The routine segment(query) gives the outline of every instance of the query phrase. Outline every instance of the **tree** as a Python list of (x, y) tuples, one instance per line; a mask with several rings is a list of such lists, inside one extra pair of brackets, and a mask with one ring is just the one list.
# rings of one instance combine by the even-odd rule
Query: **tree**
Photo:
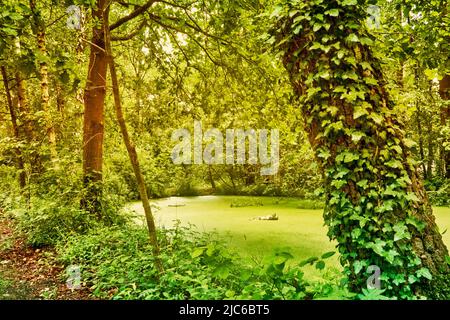
[(41, 109), (43, 110), (44, 114), (45, 127), (48, 138), (52, 160), (56, 160), (58, 156), (56, 148), (56, 134), (51, 117), (49, 100), (50, 98), (49, 93), (48, 66), (46, 61), (47, 57), (45, 27), (45, 23), (41, 11), (37, 8), (35, 0), (30, 0), (29, 2), (33, 18), (33, 23), (32, 28), (35, 32), (37, 42), (38, 50), (41, 55), (39, 65), (41, 100)]
[(275, 20), (272, 40), (281, 52), (284, 65), (289, 74), (294, 92), (298, 97), (310, 143), (323, 173), (325, 188), (326, 206), (324, 217), (329, 229), (328, 235), (337, 241), (342, 263), (349, 278), (352, 289), (359, 291), (366, 285), (365, 269), (371, 265), (377, 265), (382, 271), (383, 288), (388, 295), (406, 298), (412, 294), (428, 296), (434, 298), (446, 298), (450, 293), (448, 252), (443, 242), (415, 164), (410, 154), (411, 141), (406, 139), (402, 124), (397, 120), (391, 99), (386, 89), (380, 63), (374, 56), (371, 48), (373, 38), (364, 27), (366, 1), (348, 0), (327, 1), (319, 0), (303, 1), (283, 1), (276, 7), (272, 16)]
[(104, 134), (104, 105), (106, 93), (107, 63), (108, 63), (105, 48), (105, 29), (109, 14), (109, 6), (107, 0), (97, 0), (92, 10), (92, 16), (95, 21), (92, 31), (92, 37), (90, 45), (90, 49), (88, 73), (84, 96), (84, 115), (83, 138), (83, 160), (84, 182), (86, 189), (86, 194), (82, 202), (82, 206), (91, 212), (100, 215), (101, 209), (101, 204), (100, 200), (102, 189), (103, 148)]
[[(0, 66), (6, 96), (8, 109), (11, 120), (13, 135), (17, 142), (21, 141), (19, 130), (17, 115), (12, 99), (12, 95), (11, 94), (9, 81), (7, 72), (5, 66)], [(17, 168), (19, 171), (19, 185), (22, 190), (26, 187), (26, 174), (25, 170), (23, 157), (21, 149), (16, 146), (15, 151), (17, 158), (16, 163), (17, 161)]]
[(155, 222), (152, 212), (148, 196), (145, 181), (141, 169), (136, 149), (130, 138), (123, 113), (116, 68), (112, 51), (108, 21), (106, 19), (105, 22), (106, 27), (105, 30), (105, 46), (108, 59), (108, 63), (111, 77), (115, 108), (116, 115), (123, 138), (124, 142), (126, 146), (136, 179), (141, 200), (143, 205), (151, 244), (153, 248), (153, 253), (155, 257), (156, 266), (160, 272), (163, 272), (163, 266), (159, 256), (160, 251), (157, 236)]

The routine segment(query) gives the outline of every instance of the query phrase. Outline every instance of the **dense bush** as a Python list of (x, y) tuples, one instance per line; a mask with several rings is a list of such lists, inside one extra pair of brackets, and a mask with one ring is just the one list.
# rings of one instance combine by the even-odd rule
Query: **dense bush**
[[(324, 273), (327, 279), (313, 284), (305, 281), (301, 268), (293, 262), (293, 256), (285, 250), (279, 250), (258, 265), (248, 265), (237, 257), (214, 233), (199, 233), (190, 228), (178, 226), (174, 229), (162, 230), (158, 233), (162, 244), (161, 256), (165, 269), (164, 274), (159, 275), (156, 270), (145, 230), (136, 228), (121, 228), (115, 227), (95, 229), (85, 235), (74, 235), (59, 244), (58, 249), (61, 261), (68, 265), (79, 265), (82, 271), (83, 283), (92, 287), (94, 295), (101, 298), (124, 299), (300, 299), (307, 299), (339, 296), (341, 298), (349, 298), (353, 296), (341, 284), (336, 272)], [(315, 263), (318, 268), (324, 268), (323, 259), (316, 258), (305, 263)]]
[(102, 216), (101, 220), (86, 211), (82, 210), (78, 201), (63, 201), (62, 196), (53, 201), (51, 197), (33, 197), (29, 200), (27, 205), (23, 205), (20, 209), (13, 210), (12, 213), (17, 219), (18, 223), (18, 229), (26, 235), (27, 242), (31, 245), (36, 247), (49, 245), (53, 245), (57, 242), (72, 234), (82, 234), (93, 228), (104, 225), (115, 225), (122, 226), (126, 224), (129, 220), (128, 216), (121, 211), (123, 204), (116, 196), (112, 195), (103, 196), (102, 203)]
[(436, 178), (425, 182), (425, 187), (427, 188), (429, 199), (432, 204), (436, 206), (450, 206), (450, 181), (443, 179)]

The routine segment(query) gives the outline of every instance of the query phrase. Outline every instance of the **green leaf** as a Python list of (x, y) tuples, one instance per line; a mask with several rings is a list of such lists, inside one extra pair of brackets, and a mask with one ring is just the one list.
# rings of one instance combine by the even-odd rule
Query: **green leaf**
[(320, 258), (317, 257), (311, 257), (299, 263), (299, 267), (302, 267), (308, 264), (312, 265), (312, 264)]
[(366, 264), (364, 261), (356, 260), (355, 261), (353, 264), (353, 267), (355, 271), (355, 274), (358, 274), (363, 268)]
[(243, 281), (247, 281), (251, 276), (251, 271), (249, 270), (245, 269), (241, 271), (240, 278)]
[(432, 276), (429, 270), (427, 270), (429, 269), (424, 267), (420, 269), (416, 273), (418, 277), (423, 277), (429, 280), (432, 280)]
[(331, 251), (329, 252), (328, 252), (322, 255), (321, 257), (322, 259), (326, 259), (332, 256), (336, 253), (335, 251)]
[(325, 262), (323, 260), (319, 260), (315, 265), (315, 268), (319, 270), (323, 270), (325, 267)]
[(220, 266), (219, 266), (214, 270), (212, 274), (213, 276), (221, 279), (225, 279), (229, 276), (230, 272), (230, 270), (227, 265), (222, 265)]
[(446, 256), (445, 259), (445, 261), (448, 262), (446, 263), (450, 265), (450, 256)]
[(194, 258), (198, 257), (202, 255), (206, 249), (205, 247), (199, 247), (201, 248), (197, 248), (191, 253), (191, 257)]
[(418, 220), (417, 218), (413, 217), (407, 217), (405, 220), (406, 223), (411, 225), (413, 226), (420, 232), (426, 227), (426, 223), (423, 222)]
[(349, 35), (346, 39), (350, 42), (359, 42), (359, 39), (357, 35), (353, 33)]
[(339, 10), (337, 9), (333, 9), (325, 11), (325, 14), (336, 17), (339, 15)]
[(360, 118), (362, 116), (370, 114), (368, 112), (365, 107), (360, 106), (356, 106), (353, 113), (353, 118), (356, 119)]
[(359, 142), (360, 141), (362, 137), (367, 136), (362, 132), (356, 131), (351, 134), (352, 141), (357, 142)]
[(362, 187), (360, 188), (365, 188), (367, 186), (368, 182), (368, 180), (366, 179), (362, 179), (364, 180), (361, 180), (357, 182), (357, 186)]
[(357, 4), (357, 0), (345, 0), (340, 3), (344, 6), (350, 6), (355, 5)]

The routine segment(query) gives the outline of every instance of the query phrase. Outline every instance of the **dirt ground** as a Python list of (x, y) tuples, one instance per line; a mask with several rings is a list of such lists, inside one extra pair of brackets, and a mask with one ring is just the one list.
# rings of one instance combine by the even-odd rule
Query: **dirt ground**
[(58, 263), (55, 258), (56, 254), (54, 249), (50, 247), (38, 248), (33, 248), (27, 245), (24, 238), (18, 235), (14, 227), (14, 222), (11, 218), (2, 217), (0, 211), (0, 300), (41, 300), (45, 299), (58, 300), (91, 300), (90, 292), (88, 288), (83, 288), (76, 290), (72, 290), (67, 287), (66, 282), (67, 278), (64, 266)]

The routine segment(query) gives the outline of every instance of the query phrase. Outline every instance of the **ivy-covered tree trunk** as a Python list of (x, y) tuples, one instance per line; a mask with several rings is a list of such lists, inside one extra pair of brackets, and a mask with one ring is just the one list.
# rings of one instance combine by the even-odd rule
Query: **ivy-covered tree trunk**
[(98, 214), (101, 212), (100, 203), (103, 161), (104, 119), (104, 104), (106, 92), (107, 58), (105, 47), (105, 22), (108, 17), (109, 7), (106, 0), (98, 0), (95, 4), (92, 13), (93, 17), (96, 21), (93, 28), (93, 33), (90, 48), (88, 75), (84, 97), (84, 116), (83, 139), (83, 158), (84, 180), (86, 190), (86, 194), (82, 202), (82, 206), (91, 212)]
[(311, 0), (291, 1), (283, 0), (272, 16), (276, 18), (273, 34), (276, 45), (283, 54), (283, 62), (289, 74), (295, 93), (298, 97), (310, 143), (323, 173), (326, 199), (325, 221), (329, 229), (329, 238), (337, 240), (342, 264), (349, 279), (351, 288), (359, 292), (366, 287), (368, 277), (367, 268), (373, 264), (381, 269), (381, 285), (385, 295), (406, 298), (416, 295), (423, 295), (434, 298), (448, 298), (450, 290), (450, 277), (447, 251), (436, 223), (421, 180), (410, 152), (413, 142), (406, 138), (402, 125), (398, 120), (384, 82), (379, 61), (374, 57), (371, 47), (373, 40), (365, 28), (366, 0), (341, 0), (335, 1)]

